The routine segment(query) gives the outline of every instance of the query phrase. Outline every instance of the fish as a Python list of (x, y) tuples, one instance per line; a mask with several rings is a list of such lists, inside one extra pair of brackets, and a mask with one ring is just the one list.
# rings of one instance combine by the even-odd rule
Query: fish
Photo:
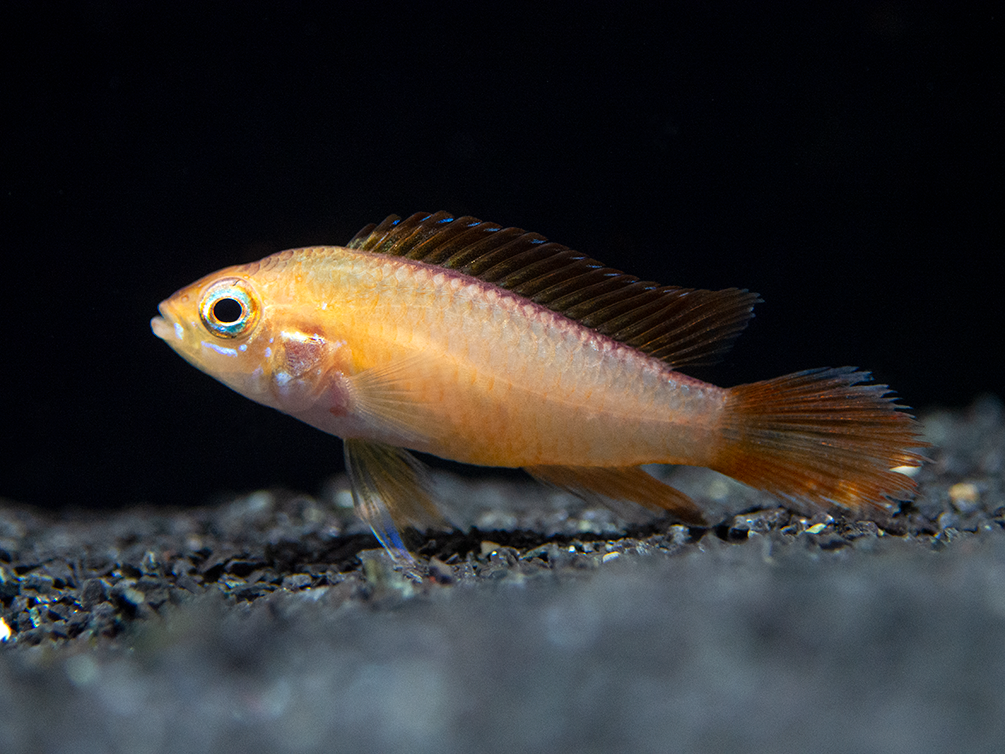
[(924, 462), (920, 426), (885, 386), (855, 367), (819, 368), (724, 389), (683, 373), (719, 360), (749, 323), (759, 296), (745, 289), (704, 290), (654, 283), (620, 271), (533, 232), (440, 212), (388, 217), (364, 228), (345, 245), (284, 250), (253, 263), (226, 267), (182, 288), (160, 304), (152, 331), (192, 365), (245, 396), (341, 438), (355, 510), (396, 563), (415, 563), (401, 534), (408, 527), (423, 530), (449, 525), (433, 497), (425, 467), (411, 451), (478, 466), (521, 468), (540, 481), (592, 501), (663, 514), (688, 526), (708, 526), (703, 509), (691, 498), (645, 471), (647, 463), (707, 467), (776, 497), (784, 506), (803, 511), (843, 510), (866, 517), (913, 498), (917, 485), (907, 473)]

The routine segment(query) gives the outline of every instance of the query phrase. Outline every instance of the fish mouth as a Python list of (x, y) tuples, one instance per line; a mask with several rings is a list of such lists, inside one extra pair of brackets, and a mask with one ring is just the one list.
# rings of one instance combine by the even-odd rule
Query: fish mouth
[(150, 321), (151, 328), (154, 334), (159, 338), (166, 341), (171, 334), (171, 328), (163, 318), (159, 316), (155, 316)]
[(181, 329), (177, 324), (172, 322), (172, 318), (165, 309), (165, 305), (163, 303), (158, 306), (158, 310), (161, 316), (155, 316), (150, 321), (150, 325), (153, 332), (157, 337), (167, 342), (178, 341), (182, 340), (182, 333)]

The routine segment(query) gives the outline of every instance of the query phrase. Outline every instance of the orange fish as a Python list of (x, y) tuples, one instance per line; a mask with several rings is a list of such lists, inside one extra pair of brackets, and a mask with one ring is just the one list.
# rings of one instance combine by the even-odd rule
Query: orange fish
[(347, 246), (286, 250), (254, 263), (229, 267), (199, 280), (161, 303), (152, 330), (190, 363), (244, 395), (342, 438), (356, 509), (393, 558), (410, 560), (398, 530), (444, 523), (426, 487), (422, 468), (406, 448), (476, 465), (523, 468), (536, 478), (590, 499), (636, 503), (691, 524), (705, 523), (701, 510), (690, 498), (646, 473), (640, 466), (652, 463), (706, 466), (805, 509), (879, 510), (913, 495), (916, 483), (893, 467), (921, 465), (919, 426), (891, 400), (885, 385), (868, 384), (869, 374), (850, 367), (812, 370), (725, 389), (685, 376), (678, 369), (715, 361), (747, 325), (758, 296), (745, 290), (706, 291), (647, 283), (530, 232), (439, 212), (386, 220), (363, 229)]

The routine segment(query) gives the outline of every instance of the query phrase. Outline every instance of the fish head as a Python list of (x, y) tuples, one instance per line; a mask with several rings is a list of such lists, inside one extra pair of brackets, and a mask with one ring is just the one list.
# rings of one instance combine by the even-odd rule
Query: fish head
[(179, 290), (158, 306), (159, 315), (150, 321), (153, 332), (192, 365), (252, 400), (294, 415), (309, 409), (332, 384), (332, 373), (344, 369), (348, 353), (343, 341), (332, 341), (318, 324), (305, 317), (303, 306), (298, 304), (296, 286), (282, 277), (256, 274), (260, 264), (224, 268)]

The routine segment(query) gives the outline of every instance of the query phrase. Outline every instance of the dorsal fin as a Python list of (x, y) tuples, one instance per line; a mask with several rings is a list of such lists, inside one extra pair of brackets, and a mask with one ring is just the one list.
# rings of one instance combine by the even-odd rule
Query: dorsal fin
[(757, 294), (734, 288), (718, 291), (688, 289), (649, 282), (608, 267), (583, 254), (518, 228), (506, 228), (467, 216), (456, 218), (442, 211), (434, 214), (416, 213), (404, 220), (393, 214), (378, 225), (367, 225), (346, 245), (352, 249), (403, 257), (461, 272), (520, 295), (674, 367), (704, 365), (717, 361), (750, 321), (753, 305), (760, 300)]

